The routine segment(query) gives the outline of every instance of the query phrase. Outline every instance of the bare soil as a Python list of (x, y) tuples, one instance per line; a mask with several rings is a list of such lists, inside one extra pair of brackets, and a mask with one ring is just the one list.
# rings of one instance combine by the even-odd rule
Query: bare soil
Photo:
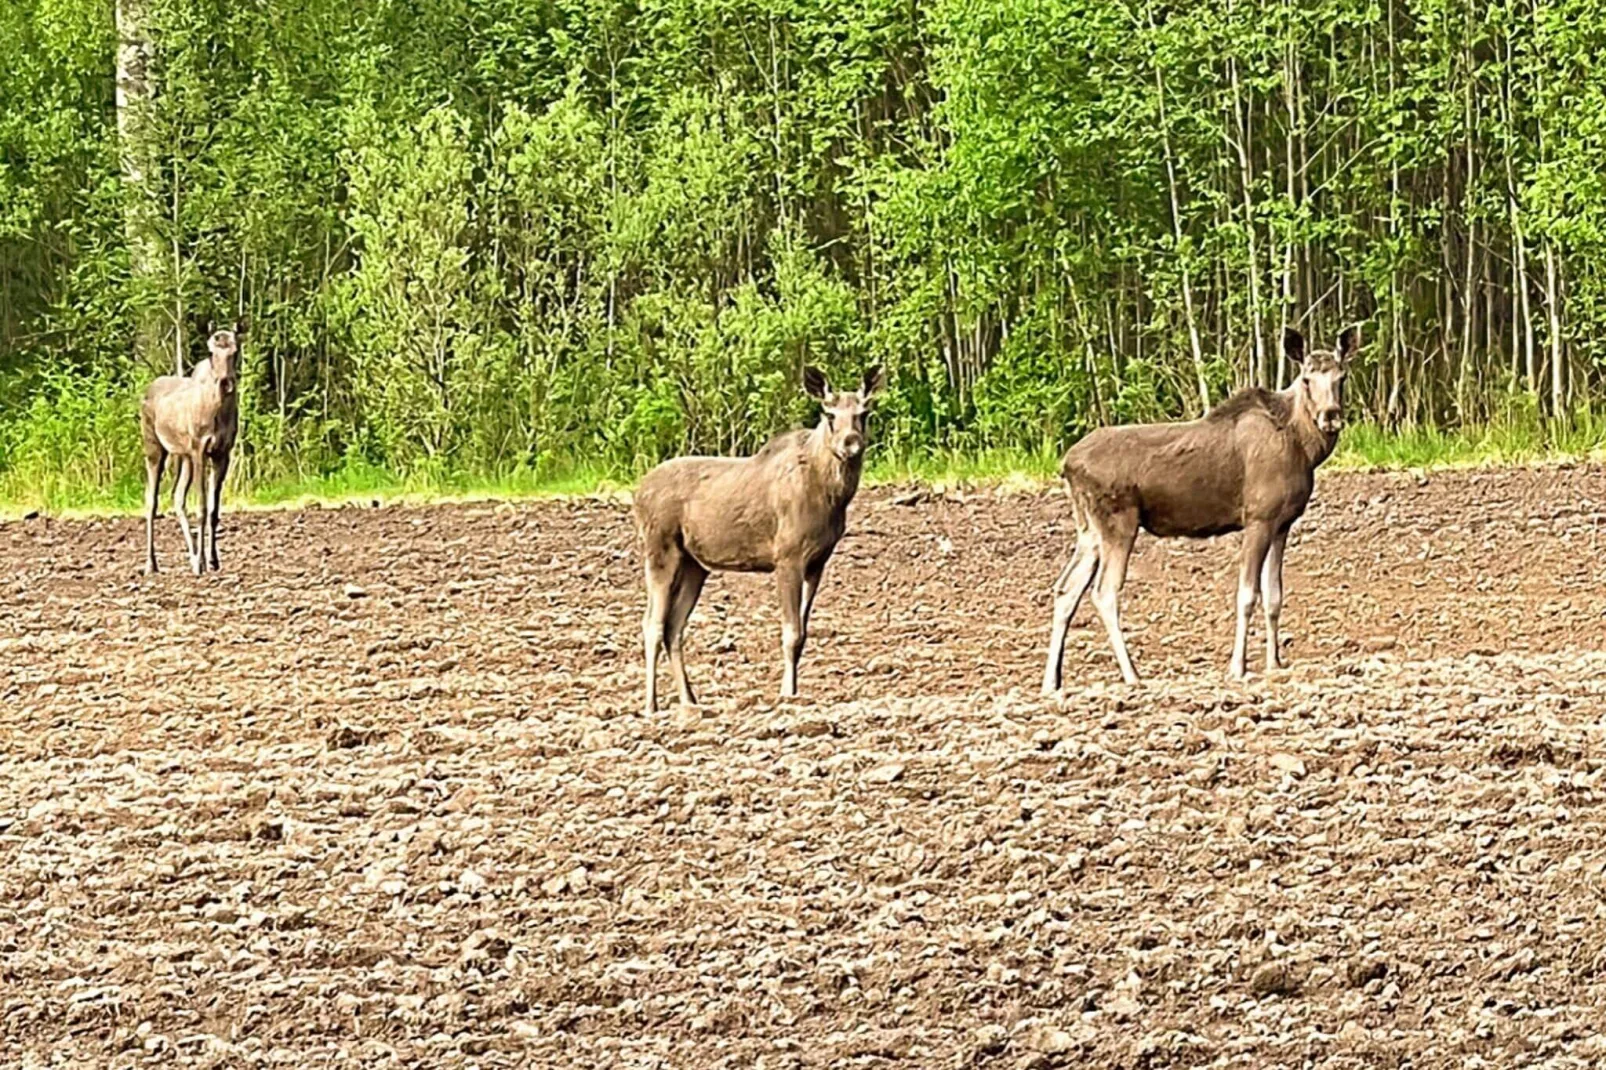
[(1138, 543), (1124, 610), (1144, 687), (1123, 687), (1101, 629), (1084, 605), (1068, 648), (1065, 699), (1038, 698), (1050, 586), (1070, 539), (1061, 496), (865, 494), (824, 581), (796, 704), (777, 705), (779, 627), (767, 577), (714, 576), (691, 623), (688, 661), (706, 707), (642, 716), (639, 568), (625, 505), (601, 501), (225, 514), (222, 574), (188, 575), (171, 518), (158, 530), (164, 574), (139, 576), (143, 530), (137, 519), (0, 524), (0, 1018), (6, 1065), (742, 1067), (1594, 1066), (1606, 1059), (1606, 473), (1597, 467), (1432, 475), (1325, 474), (1288, 551), (1290, 671), (1227, 682), (1236, 540)]

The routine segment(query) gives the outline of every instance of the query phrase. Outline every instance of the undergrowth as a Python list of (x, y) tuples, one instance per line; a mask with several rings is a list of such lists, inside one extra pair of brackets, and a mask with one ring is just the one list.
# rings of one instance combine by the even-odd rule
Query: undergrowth
[[(0, 426), (0, 515), (99, 515), (138, 512), (142, 507), (144, 468), (139, 452), (135, 411), (109, 383), (103, 396), (86, 395), (82, 388), (39, 394), (26, 417)], [(438, 464), (400, 472), (353, 457), (315, 468), (299, 465), (290, 453), (267, 457), (245, 451), (231, 470), (227, 495), (230, 506), (287, 507), (315, 503), (425, 502), (472, 498), (519, 498), (586, 494), (627, 489), (639, 473), (584, 461), (549, 462), (538, 468), (520, 465), (457, 471)], [(1518, 417), (1479, 427), (1386, 429), (1371, 423), (1347, 427), (1327, 468), (1393, 469), (1492, 466), (1606, 458), (1606, 417), (1583, 411), (1565, 423)], [(871, 446), (865, 484), (910, 483), (944, 486), (973, 484), (1038, 486), (1056, 479), (1059, 453), (1010, 450), (900, 452)], [(170, 507), (170, 477), (164, 480), (164, 509)]]

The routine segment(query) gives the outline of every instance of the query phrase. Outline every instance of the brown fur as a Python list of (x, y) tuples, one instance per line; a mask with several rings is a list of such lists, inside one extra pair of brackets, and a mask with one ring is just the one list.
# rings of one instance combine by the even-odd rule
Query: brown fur
[(808, 617), (826, 564), (845, 530), (846, 511), (858, 487), (869, 401), (882, 380), (878, 371), (867, 374), (861, 393), (832, 394), (822, 375), (809, 368), (805, 377), (810, 393), (822, 400), (824, 412), (816, 428), (779, 434), (749, 458), (685, 457), (663, 463), (643, 478), (634, 498), (634, 513), (642, 537), (648, 602), (643, 626), (647, 663), (647, 711), (656, 710), (656, 668), (660, 647), (668, 653), (683, 704), (695, 703), (683, 666), (683, 630), (711, 570), (775, 573), (782, 611), (783, 695), (795, 695), (797, 667), (806, 637)]
[(1238, 632), (1231, 669), (1235, 676), (1243, 675), (1246, 621), (1263, 584), (1266, 590), (1268, 668), (1280, 665), (1276, 631), (1281, 607), (1281, 562), (1288, 531), (1307, 506), (1313, 487), (1313, 473), (1336, 445), (1342, 377), (1359, 341), (1353, 329), (1343, 333), (1338, 353), (1317, 352), (1305, 361), (1303, 338), (1289, 330), (1284, 344), (1292, 360), (1303, 363), (1300, 378), (1278, 394), (1257, 388), (1240, 391), (1200, 419), (1184, 423), (1109, 427), (1091, 432), (1068, 451), (1061, 464), (1078, 530), (1077, 549), (1056, 583), (1055, 613), (1044, 692), (1059, 690), (1065, 633), (1077, 605), (1098, 572), (1094, 601), (1127, 682), (1138, 682), (1119, 627), (1118, 599), (1133, 541), (1140, 528), (1160, 537), (1209, 537), (1242, 530), (1246, 532), (1240, 578)]
[[(147, 573), (155, 573), (154, 527), (160, 481), (169, 453), (179, 459), (174, 488), (174, 505), (193, 569), (199, 576), (208, 564), (215, 570), (220, 567), (217, 546), (222, 487), (238, 431), (237, 371), (239, 329), (215, 331), (209, 339), (210, 357), (196, 366), (188, 377), (162, 376), (152, 382), (143, 398), (140, 415), (143, 446), (146, 460)], [(200, 484), (201, 514), (198, 541), (192, 541), (184, 506), (192, 479)]]

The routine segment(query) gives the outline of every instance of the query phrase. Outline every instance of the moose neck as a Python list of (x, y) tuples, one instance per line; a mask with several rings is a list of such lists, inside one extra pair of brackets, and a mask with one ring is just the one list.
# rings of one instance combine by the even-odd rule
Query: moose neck
[(828, 417), (823, 419), (810, 434), (807, 441), (807, 467), (823, 496), (834, 507), (844, 507), (856, 493), (862, 467), (862, 454), (849, 459), (842, 458), (830, 446), (830, 424)]
[(237, 390), (225, 390), (224, 384), (228, 370), (225, 362), (212, 355), (207, 358), (212, 372), (209, 387), (221, 412), (232, 412), (237, 406)]
[(1301, 381), (1297, 378), (1283, 393), (1292, 400), (1292, 417), (1289, 423), (1289, 431), (1294, 437), (1300, 449), (1306, 455), (1311, 471), (1323, 463), (1335, 448), (1338, 436), (1337, 432), (1326, 432), (1319, 428), (1307, 394), (1301, 387)]

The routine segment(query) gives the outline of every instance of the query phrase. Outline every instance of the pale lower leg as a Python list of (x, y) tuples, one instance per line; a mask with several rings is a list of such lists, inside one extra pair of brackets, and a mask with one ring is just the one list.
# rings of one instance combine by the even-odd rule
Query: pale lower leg
[(700, 595), (707, 573), (702, 567), (689, 559), (682, 563), (680, 572), (673, 585), (670, 608), (664, 638), (670, 661), (671, 670), (676, 680), (680, 704), (689, 706), (696, 705), (696, 699), (685, 670), (683, 656), (685, 627)]
[(197, 487), (200, 499), (200, 514), (198, 535), (199, 541), (195, 570), (198, 575), (204, 572), (207, 564), (208, 544), (211, 527), (211, 510), (209, 485), (207, 481), (207, 467), (204, 456), (197, 461), (198, 472)]
[(1242, 678), (1246, 673), (1246, 652), (1249, 623), (1258, 593), (1256, 584), (1253, 580), (1246, 582), (1241, 578), (1237, 591), (1236, 610), (1236, 627), (1234, 645), (1230, 665), (1230, 674), (1234, 679)]
[(1271, 541), (1271, 531), (1263, 525), (1254, 525), (1245, 529), (1236, 606), (1237, 610), (1235, 638), (1229, 673), (1235, 679), (1241, 679), (1246, 673), (1247, 644), (1250, 621), (1255, 603), (1259, 595), (1259, 583), (1262, 569)]
[(186, 501), (192, 477), (192, 465), (189, 458), (184, 458), (179, 461), (179, 466), (175, 481), (173, 504), (183, 535), (187, 555), (193, 565), (196, 559), (196, 551), (185, 509)]
[(1262, 600), (1266, 633), (1266, 669), (1281, 668), (1285, 665), (1281, 655), (1279, 628), (1283, 599), (1282, 566), (1287, 534), (1286, 529), (1273, 539), (1262, 569)]
[(646, 570), (647, 604), (643, 619), (643, 638), (646, 666), (645, 713), (650, 714), (657, 712), (656, 685), (659, 655), (664, 645), (672, 574), (672, 569), (663, 566), (655, 567), (649, 563)]
[(782, 697), (795, 697), (798, 693), (798, 669), (806, 638), (801, 609), (803, 588), (803, 578), (799, 569), (791, 567), (782, 567), (776, 569), (776, 575), (782, 621), (781, 647), (783, 662)]
[(1042, 686), (1043, 694), (1051, 694), (1062, 687), (1062, 661), (1069, 627), (1075, 613), (1091, 582), (1098, 563), (1096, 547), (1079, 541), (1078, 546), (1056, 582), (1054, 607), (1049, 649)]
[(159, 485), (164, 463), (165, 457), (151, 458), (147, 457), (147, 480), (145, 500), (146, 522), (146, 545), (147, 553), (146, 572), (155, 574), (158, 570), (154, 548), (154, 536), (155, 522), (159, 509)]
[(1100, 568), (1093, 594), (1094, 605), (1104, 624), (1124, 680), (1129, 684), (1137, 684), (1139, 679), (1129, 653), (1120, 624), (1119, 597), (1123, 585), (1133, 537), (1124, 533), (1117, 537), (1103, 539)]

